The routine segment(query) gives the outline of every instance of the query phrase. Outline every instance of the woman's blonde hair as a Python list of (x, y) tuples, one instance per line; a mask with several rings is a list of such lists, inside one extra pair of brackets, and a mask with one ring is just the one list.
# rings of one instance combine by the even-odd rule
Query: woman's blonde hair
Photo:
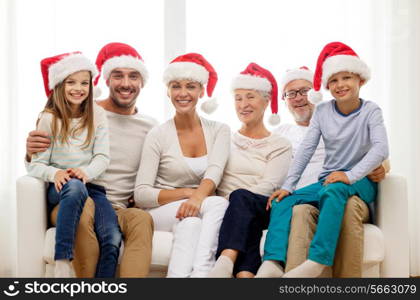
[(74, 137), (86, 128), (87, 128), (87, 136), (85, 141), (82, 146), (83, 150), (88, 147), (94, 133), (94, 123), (93, 100), (92, 73), (89, 71), (90, 76), (89, 85), (89, 94), (86, 100), (81, 104), (80, 109), (81, 119), (77, 126), (72, 129), (70, 128), (72, 115), (70, 105), (67, 100), (65, 94), (65, 82), (68, 77), (54, 87), (53, 91), (49, 97), (47, 102), (43, 111), (53, 114), (52, 125), (52, 136), (63, 144), (69, 142), (69, 137)]

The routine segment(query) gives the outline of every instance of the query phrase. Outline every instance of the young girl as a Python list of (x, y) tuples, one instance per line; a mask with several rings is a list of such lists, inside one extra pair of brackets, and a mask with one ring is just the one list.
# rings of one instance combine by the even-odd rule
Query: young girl
[(93, 102), (92, 89), (92, 79), (96, 73), (96, 68), (88, 59), (79, 52), (72, 52), (48, 58), (41, 61), (41, 69), (48, 101), (38, 120), (37, 129), (48, 132), (51, 138), (51, 145), (45, 152), (34, 154), (29, 167), (29, 174), (49, 182), (47, 193), (48, 207), (49, 212), (59, 203), (59, 207), (57, 217), (55, 255), (55, 277), (71, 277), (71, 267), (70, 262), (73, 258), (73, 249), (76, 231), (81, 213), (86, 199), (89, 195), (95, 202), (95, 229), (100, 245), (100, 256), (96, 271), (96, 277), (114, 277), (115, 273), (121, 240), (121, 236), (115, 212), (108, 200), (101, 179), (101, 175), (109, 165), (109, 142), (106, 118), (104, 111)]
[[(329, 89), (334, 99), (318, 105), (311, 120), (309, 128), (295, 156), (286, 180), (281, 189), (273, 193), (268, 200), (267, 209), (271, 207), (270, 222), (264, 249), (264, 262), (257, 273), (257, 277), (282, 276), (286, 256), (292, 211), (294, 205), (307, 203), (318, 207), (320, 212), (316, 232), (310, 246), (308, 258), (305, 262), (287, 273), (282, 277), (319, 277), (327, 275), (334, 259), (343, 216), (347, 201), (350, 196), (357, 195), (368, 205), (372, 205), (376, 198), (377, 184), (365, 177), (387, 158), (389, 153), (386, 133), (381, 110), (375, 103), (359, 98), (359, 90), (370, 77), (370, 70), (351, 48), (341, 42), (334, 42), (326, 45), (319, 55), (314, 80), (314, 89), (318, 92), (322, 81), (325, 88)], [(317, 147), (322, 136), (325, 146), (325, 158), (322, 171), (318, 182), (295, 191), (296, 185)]]

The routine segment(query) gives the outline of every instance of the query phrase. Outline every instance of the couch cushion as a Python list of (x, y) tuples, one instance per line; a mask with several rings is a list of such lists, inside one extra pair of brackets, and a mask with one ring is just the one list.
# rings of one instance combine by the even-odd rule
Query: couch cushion
[(384, 236), (381, 230), (376, 226), (372, 224), (364, 224), (364, 248), (363, 263), (366, 264), (378, 263), (383, 261), (385, 256), (385, 249)]
[[(167, 268), (169, 261), (172, 246), (172, 242), (173, 234), (169, 232), (155, 231), (154, 234), (152, 244), (152, 268), (163, 269)], [(55, 249), (55, 238), (56, 228), (52, 227), (47, 230), (45, 237), (43, 258), (47, 264), (55, 265), (54, 259)], [(120, 261), (122, 252), (123, 253), (124, 246), (122, 243), (119, 260)]]
[[(377, 226), (370, 224), (364, 224), (364, 236), (365, 240), (364, 247), (364, 254), (363, 263), (366, 264), (377, 263), (383, 261), (385, 253), (384, 237), (382, 232)], [(172, 244), (173, 235), (171, 232), (155, 231), (154, 234), (152, 244), (152, 264), (151, 269), (164, 270), (168, 267)], [(55, 228), (49, 228), (46, 233), (44, 248), (44, 260), (49, 264), (54, 264)], [(263, 255), (264, 245), (267, 230), (264, 230), (260, 246), (261, 255)], [(120, 258), (123, 251), (123, 245), (120, 252)]]
[(172, 247), (173, 236), (172, 232), (156, 231), (154, 233), (152, 244), (152, 269), (155, 267), (160, 267), (165, 268), (169, 265), (169, 261)]

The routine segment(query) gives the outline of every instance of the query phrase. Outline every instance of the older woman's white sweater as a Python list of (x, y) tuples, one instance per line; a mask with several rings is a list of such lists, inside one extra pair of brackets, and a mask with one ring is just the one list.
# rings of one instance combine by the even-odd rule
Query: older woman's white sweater
[(275, 190), (280, 188), (286, 177), (292, 157), (292, 148), (290, 142), (286, 139), (278, 135), (272, 134), (266, 138), (258, 139), (249, 138), (237, 132), (232, 134), (231, 153), (228, 160), (221, 183), (217, 189), (217, 194), (227, 198), (231, 192), (237, 189), (246, 189), (254, 193), (267, 196), (270, 196)]

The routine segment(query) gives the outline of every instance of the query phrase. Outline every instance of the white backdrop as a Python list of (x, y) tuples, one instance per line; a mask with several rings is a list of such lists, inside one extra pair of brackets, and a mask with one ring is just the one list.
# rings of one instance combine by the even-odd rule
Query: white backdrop
[[(23, 162), (26, 135), (34, 126), (37, 115), (46, 102), (38, 63), (44, 57), (70, 51), (80, 50), (94, 60), (97, 52), (104, 44), (114, 41), (127, 42), (140, 51), (150, 71), (150, 81), (140, 95), (139, 109), (162, 122), (171, 115), (172, 110), (167, 101), (161, 79), (163, 68), (169, 60), (186, 51), (202, 53), (218, 70), (219, 80), (215, 92), (220, 104), (218, 111), (210, 117), (230, 124), (233, 129), (240, 125), (234, 116), (229, 86), (231, 78), (253, 61), (271, 70), (278, 80), (285, 69), (304, 65), (314, 68), (318, 53), (325, 43), (336, 40), (349, 44), (372, 68), (372, 79), (362, 90), (362, 97), (375, 101), (383, 108), (390, 141), (392, 171), (406, 176), (409, 181), (411, 252), (411, 275), (420, 276), (420, 224), (417, 216), (420, 210), (416, 195), (420, 192), (416, 171), (420, 168), (420, 140), (419, 99), (416, 89), (420, 82), (420, 0), (358, 0), (346, 1), (322, 0), (318, 1), (302, 0), (296, 1), (260, 0), (225, 1), (219, 0), (122, 0), (74, 1), (36, 0), (0, 0), (0, 84), (2, 108), (0, 112), (0, 243), (0, 276), (13, 276), (15, 266), (15, 197), (14, 184), (17, 177), (25, 174)], [(291, 121), (284, 106), (280, 105), (280, 113), (283, 122)]]

